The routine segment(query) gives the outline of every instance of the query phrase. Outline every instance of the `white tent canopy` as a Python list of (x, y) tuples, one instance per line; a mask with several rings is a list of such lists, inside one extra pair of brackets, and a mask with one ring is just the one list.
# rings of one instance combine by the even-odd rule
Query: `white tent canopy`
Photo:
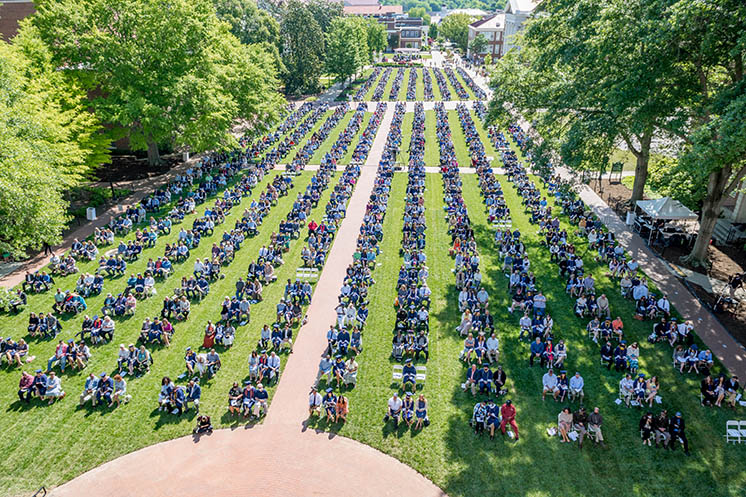
[(663, 198), (637, 201), (636, 205), (648, 215), (655, 219), (670, 220), (695, 220), (699, 217), (692, 211), (678, 201), (669, 197)]

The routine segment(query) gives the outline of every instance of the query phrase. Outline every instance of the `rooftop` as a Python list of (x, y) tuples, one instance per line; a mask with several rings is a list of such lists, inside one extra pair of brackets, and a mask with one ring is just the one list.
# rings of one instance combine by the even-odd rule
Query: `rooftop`
[(505, 22), (505, 16), (504, 12), (499, 14), (494, 14), (483, 18), (470, 24), (470, 27), (481, 30), (488, 30), (492, 29), (499, 30), (504, 28)]
[(374, 5), (344, 5), (343, 8), (344, 13), (350, 15), (372, 15), (395, 14), (403, 14), (403, 9), (401, 5), (380, 5), (376, 4)]

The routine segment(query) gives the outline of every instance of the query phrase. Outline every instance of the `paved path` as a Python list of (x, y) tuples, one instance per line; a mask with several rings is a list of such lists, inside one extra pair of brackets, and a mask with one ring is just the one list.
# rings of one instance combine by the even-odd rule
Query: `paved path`
[[(101, 497), (194, 495), (227, 496), (260, 495), (265, 497), (354, 495), (377, 497), (382, 496), (443, 497), (444, 493), (423, 476), (401, 462), (370, 447), (346, 438), (306, 428), (308, 390), (315, 380), (319, 359), (326, 346), (326, 330), (336, 319), (335, 306), (346, 268), (352, 259), (357, 237), (393, 116), (394, 105), (389, 105), (349, 204), (347, 213), (337, 235), (307, 311), (308, 321), (299, 331), (293, 353), (287, 362), (263, 425), (224, 429), (199, 438), (185, 437), (144, 448), (98, 467), (52, 491), (54, 497), (75, 497), (94, 494)], [(123, 485), (123, 475), (136, 475)]]
[[(669, 270), (666, 263), (651, 250), (640, 236), (633, 232), (629, 228), (603, 200), (588, 185), (581, 185), (578, 190), (580, 197), (615, 235), (627, 251), (638, 260), (646, 275), (655, 282), (661, 291), (667, 294), (671, 302), (686, 318), (693, 321), (697, 334), (728, 369), (731, 374), (735, 374), (742, 378), (746, 378), (746, 349), (733, 338), (708, 309), (704, 308), (699, 301)], [(558, 172), (565, 178), (571, 178), (570, 172), (564, 168), (558, 168)]]

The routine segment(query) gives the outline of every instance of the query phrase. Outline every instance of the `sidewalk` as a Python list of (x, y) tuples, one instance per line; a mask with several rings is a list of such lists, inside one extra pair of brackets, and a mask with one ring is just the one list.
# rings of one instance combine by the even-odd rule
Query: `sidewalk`
[(346, 215), (336, 236), (327, 260), (321, 273), (310, 305), (307, 311), (307, 323), (299, 330), (293, 353), (288, 360), (283, 372), (281, 380), (270, 406), (266, 424), (289, 424), (299, 426), (307, 417), (306, 397), (310, 386), (314, 383), (320, 358), (327, 346), (326, 332), (331, 324), (335, 323), (337, 318), (335, 308), (338, 302), (337, 297), (344, 280), (348, 266), (356, 249), (356, 242), (371, 192), (373, 188), (378, 165), (384, 151), (387, 136), (394, 113), (394, 106), (389, 104), (372, 145), (371, 149), (352, 196), (349, 201)]

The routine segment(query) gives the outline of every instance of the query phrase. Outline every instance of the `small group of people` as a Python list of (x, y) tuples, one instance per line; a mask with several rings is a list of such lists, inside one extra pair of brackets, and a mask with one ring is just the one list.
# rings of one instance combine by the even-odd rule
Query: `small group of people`
[(477, 403), (474, 407), (470, 423), (474, 430), (475, 435), (481, 435), (486, 430), (488, 430), (490, 438), (494, 439), (495, 431), (498, 427), (502, 434), (506, 436), (506, 431), (510, 428), (509, 436), (517, 441), (519, 440), (519, 433), (517, 424), (515, 420), (516, 416), (516, 409), (511, 399), (507, 399), (499, 408), (491, 398)]
[(640, 434), (643, 445), (651, 446), (654, 442), (656, 447), (661, 446), (672, 451), (676, 449), (678, 443), (682, 443), (686, 456), (690, 455), (688, 439), (686, 435), (686, 425), (681, 413), (677, 411), (673, 417), (668, 416), (667, 410), (663, 409), (656, 417), (650, 410), (640, 419), (639, 426)]
[(243, 415), (243, 417), (260, 418), (266, 413), (269, 395), (261, 381), (254, 386), (250, 380), (246, 380), (242, 389), (238, 382), (234, 382), (228, 393), (228, 405), (229, 413), (233, 416)]
[(326, 388), (324, 395), (318, 392), (317, 387), (313, 385), (309, 394), (309, 416), (317, 416), (322, 417), (322, 409), (327, 423), (333, 423), (346, 422), (349, 411), (349, 402), (342, 392), (336, 396), (332, 387)]
[(558, 415), (558, 431), (561, 443), (569, 443), (577, 438), (578, 442), (578, 446), (581, 450), (586, 436), (593, 440), (597, 445), (606, 448), (602, 431), (603, 418), (598, 407), (594, 407), (592, 412), (588, 414), (584, 406), (580, 405), (577, 411), (573, 412), (569, 407), (565, 407)]
[(395, 430), (397, 429), (401, 419), (407, 426), (417, 430), (429, 425), (428, 410), (428, 402), (423, 393), (419, 394), (416, 401), (414, 399), (414, 394), (410, 392), (406, 392), (404, 398), (400, 397), (397, 391), (393, 395), (388, 401), (386, 414), (384, 417), (384, 423), (392, 421)]
[(201, 394), (200, 378), (191, 378), (186, 386), (178, 385), (168, 376), (163, 376), (161, 383), (161, 388), (158, 397), (158, 411), (169, 412), (174, 415), (181, 416), (185, 410), (189, 409), (189, 403), (192, 403), (197, 413), (199, 409)]
[(79, 406), (84, 407), (89, 400), (94, 408), (99, 404), (105, 404), (110, 408), (114, 406), (118, 407), (123, 402), (128, 402), (131, 397), (127, 392), (127, 384), (122, 375), (118, 373), (112, 377), (108, 373), (104, 372), (97, 377), (94, 373), (90, 373), (85, 382), (83, 390), (79, 398)]
[(33, 375), (25, 371), (22, 372), (19, 384), (18, 395), (21, 402), (30, 403), (33, 397), (37, 397), (42, 401), (48, 401), (48, 405), (52, 405), (57, 400), (61, 400), (67, 395), (62, 388), (61, 380), (53, 370), (45, 374), (42, 369), (37, 369)]

